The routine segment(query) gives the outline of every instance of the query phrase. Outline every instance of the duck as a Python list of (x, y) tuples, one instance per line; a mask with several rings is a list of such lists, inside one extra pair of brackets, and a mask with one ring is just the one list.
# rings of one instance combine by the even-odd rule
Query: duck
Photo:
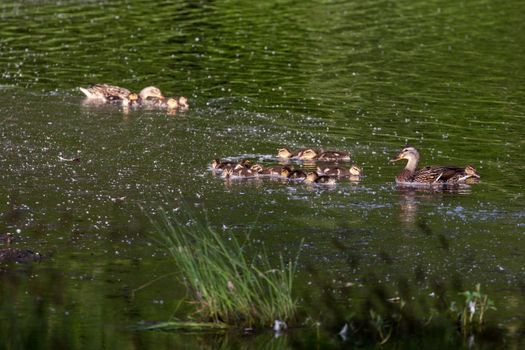
[(351, 160), (351, 156), (348, 152), (334, 151), (324, 151), (317, 155), (317, 160), (322, 161), (332, 162), (343, 161), (349, 161)]
[(298, 153), (298, 158), (302, 160), (314, 160), (330, 162), (343, 161), (347, 161), (351, 160), (350, 154), (346, 152), (336, 151), (320, 151), (310, 148), (308, 148)]
[(333, 176), (340, 177), (350, 177), (354, 176), (358, 177), (362, 175), (362, 168), (356, 165), (352, 165), (350, 168), (338, 167), (317, 167), (317, 172), (323, 175)]
[(297, 152), (297, 157), (302, 160), (312, 160), (316, 159), (320, 151), (312, 148), (306, 148), (308, 149), (304, 149)]
[(304, 180), (306, 177), (307, 176), (305, 172), (301, 170), (292, 170), (292, 171), (288, 173), (287, 178), (293, 180)]
[(285, 147), (283, 148), (278, 149), (278, 152), (277, 157), (280, 158), (289, 159), (295, 156), (297, 156), (297, 153), (292, 151)]
[(309, 172), (306, 177), (304, 181), (305, 182), (309, 184), (313, 184), (314, 183), (319, 184), (323, 184), (332, 185), (336, 183), (337, 182), (335, 177), (324, 175), (320, 175), (316, 172)]
[(167, 98), (169, 99), (161, 98), (149, 98), (145, 100), (139, 99), (137, 103), (147, 107), (155, 109), (166, 109), (171, 110), (175, 109), (179, 107), (178, 99), (176, 98)]
[(189, 109), (189, 105), (187, 97), (181, 96), (177, 99), (178, 106), (180, 109), (185, 110)]
[(141, 90), (139, 94), (134, 94), (128, 89), (117, 86), (106, 84), (94, 84), (87, 88), (80, 87), (79, 89), (85, 94), (88, 99), (97, 99), (105, 102), (126, 101), (135, 101), (137, 100), (144, 101), (151, 98), (165, 99), (159, 88), (153, 86), (149, 86)]
[(318, 153), (319, 151), (312, 148), (301, 148), (293, 151), (288, 148), (285, 147), (283, 148), (278, 149), (278, 152), (277, 157), (280, 158), (288, 159), (293, 158), (305, 159), (309, 159), (306, 154), (309, 153), (306, 151), (310, 150), (314, 152)]
[(273, 166), (265, 168), (257, 164), (256, 163), (253, 167), (252, 165), (252, 170), (256, 170), (257, 171), (259, 175), (268, 176), (282, 176), (283, 172), (288, 173), (292, 171), (290, 167), (286, 166)]
[(236, 163), (237, 162), (226, 161), (222, 161), (219, 159), (215, 159), (211, 162), (211, 166), (213, 170), (224, 170), (229, 168), (233, 169), (238, 167), (249, 168), (252, 166), (250, 160), (248, 160), (244, 159)]
[(286, 167), (282, 167), (278, 175), (280, 177), (284, 178), (288, 178), (290, 175), (292, 171), (293, 170), (289, 167), (285, 166)]
[(255, 172), (248, 168), (240, 164), (239, 164), (233, 168), (231, 167), (226, 168), (221, 175), (223, 178), (236, 177), (254, 177), (258, 175)]
[(464, 183), (469, 179), (473, 178), (477, 180), (480, 176), (474, 167), (470, 165), (465, 167), (449, 166), (428, 166), (421, 169), (417, 169), (418, 164), (420, 159), (420, 155), (417, 149), (413, 146), (407, 145), (395, 158), (390, 160), (390, 162), (395, 162), (404, 159), (408, 160), (408, 161), (405, 167), (396, 177), (396, 183), (401, 184), (428, 184), (432, 185), (436, 184), (440, 185), (447, 184), (459, 184)]

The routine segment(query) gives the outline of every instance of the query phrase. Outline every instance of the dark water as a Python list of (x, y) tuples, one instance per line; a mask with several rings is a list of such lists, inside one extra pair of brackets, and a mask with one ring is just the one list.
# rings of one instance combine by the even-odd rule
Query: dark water
[[(48, 1), (29, 1), (22, 4), (0, 3), (0, 185), (0, 248), (30, 249), (44, 256), (41, 262), (2, 266), (0, 274), (1, 339), (7, 348), (112, 348), (233, 346), (223, 339), (129, 330), (141, 322), (162, 321), (183, 314), (178, 302), (185, 294), (169, 257), (152, 241), (151, 228), (140, 208), (153, 214), (159, 206), (174, 210), (188, 202), (198, 215), (206, 210), (210, 223), (225, 234), (250, 235), (250, 239), (288, 257), (295, 253), (303, 238), (300, 290), (314, 289), (318, 281), (308, 272), (313, 266), (337, 287), (352, 281), (356, 296), (366, 291), (366, 279), (373, 274), (383, 285), (394, 288), (401, 278), (429, 296), (437, 283), (460, 283), (464, 291), (479, 282), (499, 308), (490, 317), (505, 327), (523, 321), (525, 277), (525, 229), (523, 136), (524, 108), (525, 3), (518, 1), (439, 2), (435, 1), (230, 2)], [(250, 157), (274, 164), (277, 147), (317, 147), (350, 151), (367, 176), (359, 183), (342, 182), (334, 188), (320, 188), (276, 181), (222, 181), (207, 170), (213, 157)], [(483, 176), (481, 184), (456, 192), (402, 191), (392, 181), (402, 165), (387, 163), (409, 141), (422, 152), (422, 164), (473, 164)], [(192, 109), (176, 115), (142, 110), (125, 114), (117, 107), (84, 106), (77, 87), (101, 81), (136, 89), (155, 84), (168, 94), (188, 95)], [(248, 348), (258, 342), (272, 348), (287, 347), (286, 339), (259, 339), (240, 344)], [(80, 158), (78, 163), (62, 159)]]

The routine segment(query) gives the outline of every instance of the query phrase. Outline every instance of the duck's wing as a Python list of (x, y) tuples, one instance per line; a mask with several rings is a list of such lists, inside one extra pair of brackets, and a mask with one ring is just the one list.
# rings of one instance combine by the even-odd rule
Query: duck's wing
[(464, 169), (459, 167), (451, 166), (438, 167), (434, 166), (427, 166), (427, 167), (417, 170), (413, 176), (413, 182), (428, 183), (430, 184), (435, 183), (441, 183), (454, 182), (454, 178), (460, 178), (464, 173)]
[(110, 101), (117, 100), (121, 100), (127, 98), (131, 92), (128, 89), (116, 86), (105, 84), (96, 84), (86, 88), (79, 88), (88, 98), (95, 98), (102, 99)]

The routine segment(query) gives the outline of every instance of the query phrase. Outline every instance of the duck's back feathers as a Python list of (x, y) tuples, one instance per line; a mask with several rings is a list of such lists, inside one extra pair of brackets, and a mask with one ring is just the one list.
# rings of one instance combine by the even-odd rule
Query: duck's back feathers
[(473, 176), (467, 173), (465, 168), (458, 167), (454, 166), (442, 166), (444, 167), (427, 166), (427, 167), (417, 170), (412, 177), (412, 181), (421, 183), (438, 184), (450, 184), (461, 183)]
[(120, 100), (127, 99), (131, 92), (127, 89), (121, 87), (105, 84), (96, 84), (86, 88), (79, 88), (88, 98), (93, 99), (101, 99), (107, 101), (115, 101)]

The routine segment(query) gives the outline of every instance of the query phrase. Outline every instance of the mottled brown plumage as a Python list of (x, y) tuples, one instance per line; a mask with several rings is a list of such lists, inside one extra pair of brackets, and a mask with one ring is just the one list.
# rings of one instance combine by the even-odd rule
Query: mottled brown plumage
[(477, 174), (476, 169), (470, 165), (464, 168), (453, 166), (428, 166), (421, 169), (416, 169), (420, 158), (419, 152), (413, 147), (407, 146), (393, 159), (390, 161), (392, 162), (404, 159), (408, 160), (408, 161), (405, 167), (396, 177), (396, 182), (401, 184), (408, 183), (431, 184), (456, 184), (465, 183), (467, 179), (474, 178), (479, 180), (479, 174)]

